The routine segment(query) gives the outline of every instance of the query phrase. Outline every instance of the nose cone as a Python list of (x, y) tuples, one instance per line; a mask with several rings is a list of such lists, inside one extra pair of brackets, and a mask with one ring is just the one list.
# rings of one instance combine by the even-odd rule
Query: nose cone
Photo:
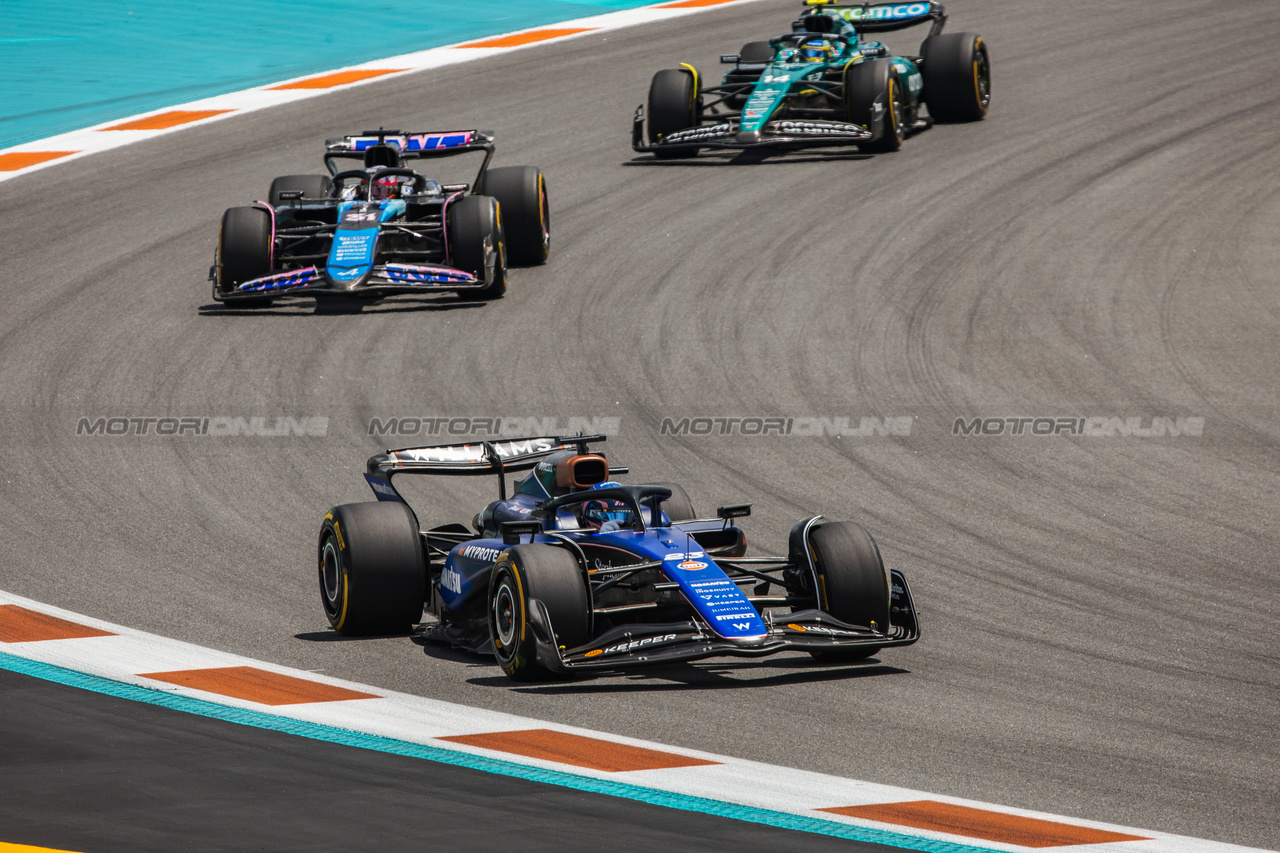
[(736, 134), (736, 142), (743, 144), (751, 144), (758, 143), (761, 138), (761, 132), (758, 130), (741, 131)]

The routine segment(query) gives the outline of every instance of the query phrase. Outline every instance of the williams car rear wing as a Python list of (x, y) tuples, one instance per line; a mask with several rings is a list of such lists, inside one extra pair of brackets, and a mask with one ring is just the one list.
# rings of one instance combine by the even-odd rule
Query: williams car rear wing
[[(397, 474), (406, 473), (464, 476), (493, 475), (498, 476), (500, 499), (506, 499), (505, 473), (530, 470), (542, 459), (560, 450), (573, 450), (580, 454), (587, 454), (589, 445), (606, 441), (606, 435), (590, 435), (529, 437), (461, 444), (406, 448), (375, 455), (368, 460), (365, 477), (379, 500), (404, 502), (390, 479)], [(628, 469), (617, 467), (611, 469), (611, 473), (622, 474)]]
[(934, 24), (929, 35), (936, 35), (941, 32), (947, 19), (943, 4), (936, 2), (875, 3), (862, 4), (844, 3), (833, 0), (804, 0), (806, 10), (828, 9), (836, 12), (842, 18), (852, 24), (859, 33), (866, 33), (894, 31), (930, 21)]

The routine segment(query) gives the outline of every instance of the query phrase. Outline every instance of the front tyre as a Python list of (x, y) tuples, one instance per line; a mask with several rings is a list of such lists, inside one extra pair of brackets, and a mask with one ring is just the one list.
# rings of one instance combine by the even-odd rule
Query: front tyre
[(233, 292), (239, 284), (269, 275), (272, 270), (272, 225), (271, 214), (261, 207), (235, 207), (225, 211), (221, 224), (217, 256), (217, 276), (216, 285), (219, 295), (225, 295)]
[(406, 632), (421, 619), (426, 585), (426, 566), (416, 522), (406, 505), (396, 502), (370, 502), (335, 507), (325, 516), (319, 538), (318, 570), (322, 604), (328, 622), (340, 633), (349, 636), (398, 634)]
[[(891, 581), (875, 541), (862, 526), (852, 522), (830, 522), (813, 530), (809, 538), (818, 583), (817, 602), (820, 609), (843, 622), (885, 633), (890, 629)], [(822, 661), (852, 661), (867, 658), (879, 651), (878, 647), (859, 648), (811, 652), (812, 656)]]
[(921, 70), (924, 80), (922, 97), (929, 109), (930, 115), (938, 122), (969, 122), (983, 119), (989, 108), (991, 93), (990, 60), (985, 42), (981, 36), (973, 33), (953, 33), (933, 36), (925, 40), (921, 47)]
[[(665, 69), (656, 73), (652, 79), (648, 101), (648, 135), (651, 146), (657, 144), (670, 134), (699, 125), (700, 115), (697, 74), (692, 68), (683, 67), (678, 69)], [(699, 152), (695, 147), (676, 150), (658, 150), (654, 152), (657, 159), (677, 159), (693, 157)]]
[(510, 264), (525, 266), (541, 265), (547, 261), (549, 254), (549, 207), (545, 178), (540, 170), (531, 166), (514, 166), (487, 170), (476, 191), (480, 195), (490, 196), (498, 200), (504, 220), (504, 233)]
[(585, 581), (577, 559), (568, 551), (545, 544), (517, 545), (505, 552), (491, 570), (488, 600), (488, 623), (494, 655), (505, 673), (516, 681), (544, 680), (554, 675), (537, 661), (537, 628), (531, 620), (533, 602), (538, 600), (545, 609), (559, 649), (575, 648), (589, 640), (589, 600)]
[(849, 66), (845, 69), (844, 86), (846, 116), (848, 121), (866, 127), (872, 134), (872, 139), (859, 145), (860, 149), (873, 152), (891, 152), (899, 149), (905, 137), (904, 124), (904, 105), (906, 96), (893, 63), (887, 59), (876, 59)]
[(499, 298), (505, 294), (507, 285), (507, 258), (500, 206), (496, 199), (483, 195), (468, 195), (450, 205), (447, 214), (449, 261), (455, 268), (473, 273), (480, 281), (488, 281), (488, 287), (478, 291), (466, 291), (464, 295), (474, 295), (481, 299), (489, 300)]

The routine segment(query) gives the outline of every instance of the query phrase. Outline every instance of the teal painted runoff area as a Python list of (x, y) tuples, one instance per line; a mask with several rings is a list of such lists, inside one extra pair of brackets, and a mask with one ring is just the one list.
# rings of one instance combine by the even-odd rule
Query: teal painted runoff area
[(653, 0), (295, 0), (0, 0), (0, 148), (204, 98), (350, 65), (502, 33), (653, 4)]

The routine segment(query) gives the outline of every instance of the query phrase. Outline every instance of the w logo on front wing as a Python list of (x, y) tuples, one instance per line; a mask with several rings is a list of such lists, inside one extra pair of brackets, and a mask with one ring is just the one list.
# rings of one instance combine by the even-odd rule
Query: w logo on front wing
[(736, 622), (731, 624), (735, 629), (740, 630), (747, 630), (751, 628), (751, 622)]

